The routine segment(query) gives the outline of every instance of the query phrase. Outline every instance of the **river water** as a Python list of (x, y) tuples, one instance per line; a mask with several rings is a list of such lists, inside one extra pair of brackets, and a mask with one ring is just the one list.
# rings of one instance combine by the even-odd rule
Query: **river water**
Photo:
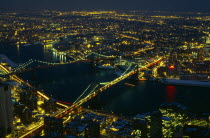
[[(210, 112), (210, 88), (193, 87), (183, 86), (166, 85), (145, 81), (134, 82), (130, 80), (125, 80), (107, 90), (83, 106), (88, 106), (95, 109), (102, 109), (107, 111), (111, 111), (118, 114), (124, 114), (124, 115), (141, 113), (148, 112), (158, 109), (159, 105), (163, 103), (167, 103), (176, 102), (188, 107), (189, 110), (196, 112)], [(51, 68), (47, 68), (31, 72), (21, 74), (19, 75), (25, 79), (38, 81), (40, 89), (43, 89), (45, 93), (52, 96), (56, 99), (68, 102), (73, 103), (82, 92), (91, 84), (90, 88), (92, 88), (97, 84), (101, 82), (107, 82), (112, 80), (117, 77), (112, 70), (94, 70), (90, 68), (88, 64), (84, 63), (78, 63), (74, 64), (59, 66)], [(27, 61), (30, 59), (37, 59), (50, 62), (56, 62), (69, 60), (62, 56), (59, 56), (52, 52), (50, 48), (45, 47), (41, 45), (37, 45), (25, 47), (10, 45), (0, 44), (0, 54), (6, 54), (10, 59), (19, 64)], [(134, 86), (129, 86), (124, 84), (129, 83), (136, 85)], [(88, 89), (87, 92), (91, 92)]]

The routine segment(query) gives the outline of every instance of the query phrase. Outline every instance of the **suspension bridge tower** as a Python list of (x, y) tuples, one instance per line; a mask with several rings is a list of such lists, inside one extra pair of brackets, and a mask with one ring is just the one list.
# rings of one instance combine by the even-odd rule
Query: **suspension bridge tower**
[(131, 76), (131, 79), (135, 81), (139, 80), (139, 70), (138, 72), (139, 65), (137, 64), (135, 64), (134, 70), (136, 73), (135, 74)]
[(90, 57), (90, 61), (91, 59), (90, 64), (91, 69), (93, 69), (97, 67), (98, 65), (98, 61), (95, 61), (96, 57), (95, 54), (91, 54)]

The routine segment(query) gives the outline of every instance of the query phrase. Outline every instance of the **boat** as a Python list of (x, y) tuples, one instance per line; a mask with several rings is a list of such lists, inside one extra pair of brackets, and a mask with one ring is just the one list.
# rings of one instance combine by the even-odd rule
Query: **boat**
[(210, 82), (206, 81), (196, 80), (187, 80), (173, 79), (166, 78), (164, 79), (159, 80), (162, 82), (160, 83), (169, 84), (177, 85), (192, 86), (207, 87), (210, 87)]

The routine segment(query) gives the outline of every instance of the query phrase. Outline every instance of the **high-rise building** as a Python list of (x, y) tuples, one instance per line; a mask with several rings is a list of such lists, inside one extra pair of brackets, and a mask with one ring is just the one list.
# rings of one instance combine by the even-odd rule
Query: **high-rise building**
[(51, 98), (50, 99), (44, 102), (44, 108), (46, 113), (55, 112), (57, 109), (56, 100)]
[(12, 132), (13, 124), (13, 108), (11, 96), (11, 86), (7, 84), (1, 83), (0, 84), (0, 137), (5, 137), (7, 134)]
[(23, 110), (25, 109), (25, 105), (23, 104), (17, 103), (19, 104), (15, 104), (14, 107), (14, 115), (18, 117), (22, 116)]
[(160, 111), (158, 110), (159, 111), (155, 111), (151, 113), (151, 115), (147, 117), (148, 127), (148, 131), (149, 129), (147, 137), (159, 137), (159, 138), (163, 136), (162, 133), (162, 115)]
[(35, 90), (28, 87), (22, 86), (22, 89), (20, 93), (20, 101), (19, 101), (20, 103), (25, 105), (27, 107), (31, 109), (29, 110), (33, 110), (32, 111), (37, 109), (37, 92)]
[(30, 98), (31, 102), (28, 106), (31, 110), (37, 110), (37, 98), (35, 97), (31, 97), (31, 100)]
[(29, 97), (30, 99), (29, 94), (28, 92), (21, 92), (20, 95), (20, 101), (18, 101), (22, 104), (26, 104), (27, 105), (29, 101)]
[(21, 122), (24, 124), (30, 124), (32, 121), (32, 111), (28, 108), (27, 108), (24, 110), (23, 111), (20, 117), (21, 118)]
[(57, 137), (61, 137), (63, 134), (63, 119), (61, 118), (49, 117), (45, 117), (44, 120), (44, 131), (45, 135), (50, 137), (51, 135), (55, 135), (56, 132)]

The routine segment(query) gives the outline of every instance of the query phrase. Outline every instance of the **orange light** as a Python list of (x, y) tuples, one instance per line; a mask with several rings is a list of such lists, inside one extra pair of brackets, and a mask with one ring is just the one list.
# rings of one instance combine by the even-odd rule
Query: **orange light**
[(174, 65), (170, 65), (172, 66), (169, 66), (169, 69), (175, 69)]

